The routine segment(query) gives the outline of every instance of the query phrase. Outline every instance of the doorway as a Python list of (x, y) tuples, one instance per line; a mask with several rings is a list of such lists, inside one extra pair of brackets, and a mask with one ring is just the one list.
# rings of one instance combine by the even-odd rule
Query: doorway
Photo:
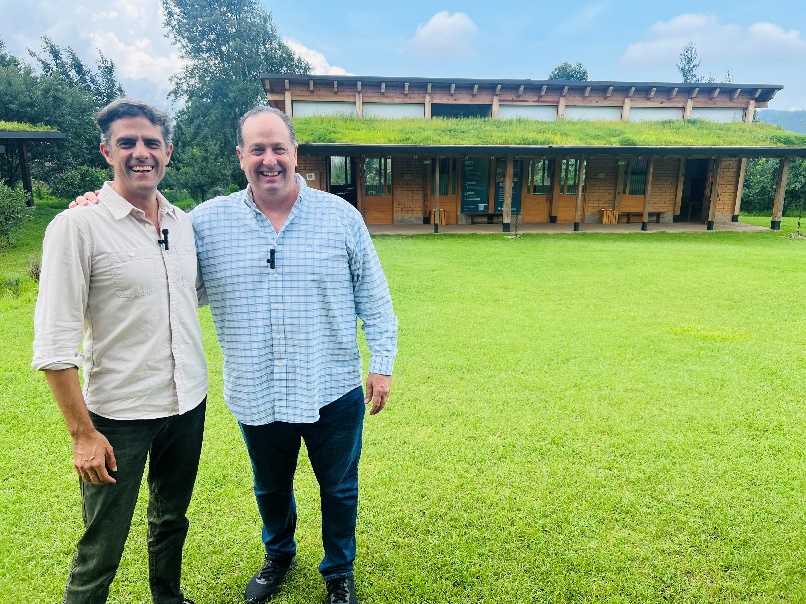
[(356, 171), (355, 158), (342, 156), (330, 156), (328, 164), (328, 191), (333, 194), (343, 198), (354, 207), (357, 207), (356, 178)]
[(683, 190), (681, 198), (680, 216), (679, 220), (683, 222), (694, 222), (703, 223), (702, 215), (707, 193), (709, 159), (687, 159), (685, 165), (684, 171)]

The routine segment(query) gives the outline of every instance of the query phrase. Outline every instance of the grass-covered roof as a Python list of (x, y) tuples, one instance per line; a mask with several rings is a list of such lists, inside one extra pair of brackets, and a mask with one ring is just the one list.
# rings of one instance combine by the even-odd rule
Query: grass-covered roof
[(20, 122), (0, 121), (0, 132), (56, 132), (55, 128), (43, 124), (35, 125)]
[(653, 122), (571, 121), (540, 121), (524, 119), (493, 120), (488, 118), (435, 119), (398, 119), (315, 116), (294, 119), (298, 143), (307, 143), (450, 145), (522, 145), (607, 146), (709, 146), (806, 147), (806, 136), (789, 132), (771, 124), (718, 123), (702, 120), (674, 120)]

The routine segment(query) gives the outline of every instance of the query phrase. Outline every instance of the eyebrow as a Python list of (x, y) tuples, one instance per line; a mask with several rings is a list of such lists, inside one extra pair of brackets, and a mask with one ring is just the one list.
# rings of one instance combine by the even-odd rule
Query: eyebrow
[[(139, 137), (121, 137), (117, 139), (116, 144), (127, 143), (136, 143)], [(146, 137), (142, 138), (142, 139), (145, 144), (157, 144), (162, 145), (163, 141), (159, 138)]]

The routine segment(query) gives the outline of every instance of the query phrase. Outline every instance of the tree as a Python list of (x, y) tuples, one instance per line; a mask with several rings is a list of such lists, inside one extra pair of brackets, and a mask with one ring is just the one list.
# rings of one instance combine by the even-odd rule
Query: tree
[(266, 98), (259, 78), (262, 73), (308, 73), (311, 65), (296, 56), (280, 37), (269, 15), (258, 0), (223, 0), (213, 3), (208, 0), (162, 0), (168, 37), (177, 45), (185, 66), (173, 79), (172, 98), (185, 103), (177, 114), (174, 138), (177, 150), (173, 159), (180, 172), (186, 162), (196, 161), (190, 150), (207, 148), (211, 143), (227, 164), (222, 178), (245, 185), (234, 151), (238, 118)]
[(589, 75), (587, 69), (582, 62), (578, 61), (576, 63), (564, 62), (556, 66), (550, 73), (548, 77), (549, 80), (578, 81), (585, 81), (589, 80)]
[(677, 67), (682, 77), (683, 83), (693, 83), (702, 82), (702, 77), (697, 73), (701, 63), (696, 49), (696, 45), (693, 41), (689, 41), (683, 48), (679, 56)]
[(28, 48), (28, 53), (38, 63), (43, 75), (62, 79), (72, 87), (83, 91), (91, 95), (95, 102), (97, 108), (101, 108), (117, 98), (125, 95), (124, 90), (117, 79), (114, 63), (111, 59), (106, 58), (99, 49), (95, 72), (82, 61), (70, 46), (62, 48), (57, 45), (47, 36), (43, 36), (41, 55)]

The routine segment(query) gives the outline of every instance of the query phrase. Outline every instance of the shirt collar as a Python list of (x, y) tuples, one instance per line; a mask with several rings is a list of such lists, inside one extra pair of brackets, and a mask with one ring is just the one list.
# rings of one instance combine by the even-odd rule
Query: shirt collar
[[(134, 206), (114, 190), (111, 182), (107, 181), (104, 185), (99, 196), (99, 204), (107, 208), (115, 219), (119, 220), (129, 215), (133, 212), (142, 214), (143, 212)], [(176, 208), (168, 202), (166, 198), (157, 190), (157, 197), (160, 219), (167, 214), (176, 219)]]
[[(300, 185), (299, 193), (294, 205), (295, 208), (302, 204), (306, 189), (308, 188), (304, 178), (300, 174), (295, 173), (294, 178), (295, 184)], [(243, 199), (243, 203), (258, 213), (260, 211), (255, 204), (251, 185), (247, 185)]]

